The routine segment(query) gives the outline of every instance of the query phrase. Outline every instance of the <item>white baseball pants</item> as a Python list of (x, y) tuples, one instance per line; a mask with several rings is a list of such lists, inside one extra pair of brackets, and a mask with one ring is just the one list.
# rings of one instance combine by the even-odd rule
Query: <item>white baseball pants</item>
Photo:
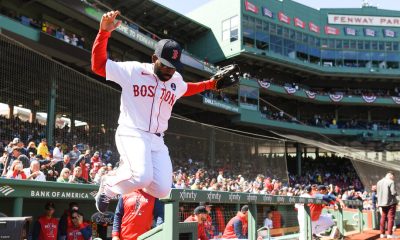
[(109, 176), (105, 179), (105, 191), (107, 195), (116, 194), (126, 194), (138, 189), (142, 189), (149, 194), (157, 198), (168, 196), (172, 183), (172, 165), (168, 149), (164, 142), (163, 136), (158, 136), (155, 134), (136, 129), (129, 129), (122, 127), (118, 127), (116, 134), (116, 144), (120, 157), (120, 164), (115, 175)]
[(316, 221), (312, 221), (312, 233), (314, 234), (318, 234), (324, 231), (325, 231), (334, 225), (334, 222), (331, 215), (327, 214), (322, 214), (324, 215), (320, 215), (319, 219)]

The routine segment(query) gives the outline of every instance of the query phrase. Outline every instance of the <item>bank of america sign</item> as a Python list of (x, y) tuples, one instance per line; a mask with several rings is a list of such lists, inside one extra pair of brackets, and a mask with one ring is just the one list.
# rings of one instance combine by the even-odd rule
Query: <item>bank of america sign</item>
[(351, 25), (372, 26), (377, 26), (396, 27), (400, 27), (400, 17), (396, 17), (376, 16), (372, 16), (350, 15), (346, 15), (328, 14), (328, 23), (331, 24)]

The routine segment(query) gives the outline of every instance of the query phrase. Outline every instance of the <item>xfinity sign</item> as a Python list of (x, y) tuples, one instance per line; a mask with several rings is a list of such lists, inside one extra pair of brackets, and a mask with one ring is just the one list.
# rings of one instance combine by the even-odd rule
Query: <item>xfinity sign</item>
[(396, 17), (374, 16), (370, 16), (350, 15), (346, 15), (328, 14), (328, 22), (329, 24), (350, 25), (373, 26), (398, 27), (400, 27), (400, 17)]

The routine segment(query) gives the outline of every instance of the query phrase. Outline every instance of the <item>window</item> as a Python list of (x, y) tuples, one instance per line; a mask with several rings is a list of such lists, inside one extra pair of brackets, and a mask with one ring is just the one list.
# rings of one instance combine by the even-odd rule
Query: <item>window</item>
[(350, 40), (350, 48), (352, 49), (356, 49), (356, 44), (357, 44), (356, 40)]
[(298, 31), (296, 31), (296, 41), (301, 42), (302, 40), (302, 33)]
[(276, 24), (272, 23), (271, 23), (270, 26), (270, 33), (272, 34), (276, 34), (276, 27), (277, 29)]
[(386, 42), (385, 45), (385, 50), (388, 51), (392, 51), (392, 42)]
[(370, 41), (365, 41), (364, 44), (365, 50), (367, 50), (371, 49), (371, 45)]
[(278, 25), (277, 28), (277, 34), (278, 36), (282, 36), (283, 28), (283, 27)]
[(250, 47), (254, 47), (255, 35), (255, 21), (254, 17), (249, 17), (251, 16), (244, 15), (243, 18), (243, 45)]
[(341, 44), (343, 43), (342, 40), (338, 39), (336, 41), (336, 49), (342, 49), (343, 45)]
[(333, 39), (328, 39), (328, 48), (333, 48), (331, 49), (335, 48), (335, 40)]
[[(238, 40), (238, 32), (239, 22), (239, 18), (237, 15), (223, 21), (222, 24), (222, 41), (228, 41), (233, 42), (237, 40)], [(250, 23), (250, 18), (249, 19), (248, 17), (247, 22)], [(254, 18), (253, 21), (254, 23)]]
[(398, 51), (399, 50), (399, 46), (398, 42), (393, 42), (393, 51)]
[(362, 40), (358, 40), (357, 42), (359, 51), (360, 50), (363, 50), (364, 48), (364, 44)]

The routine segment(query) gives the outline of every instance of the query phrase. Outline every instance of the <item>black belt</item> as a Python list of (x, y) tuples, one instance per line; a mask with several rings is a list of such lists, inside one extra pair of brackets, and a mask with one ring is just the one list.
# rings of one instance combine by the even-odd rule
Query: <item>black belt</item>
[(161, 137), (163, 135), (160, 133), (154, 133), (156, 136)]

